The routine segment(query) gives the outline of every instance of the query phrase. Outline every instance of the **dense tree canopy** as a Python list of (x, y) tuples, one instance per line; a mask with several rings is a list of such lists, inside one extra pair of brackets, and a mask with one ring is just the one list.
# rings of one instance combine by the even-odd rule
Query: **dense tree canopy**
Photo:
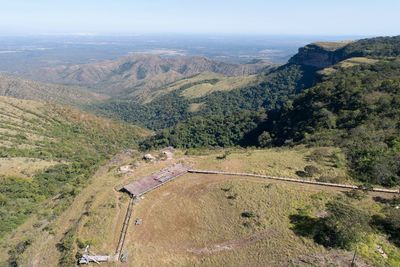
[[(298, 143), (339, 146), (345, 150), (353, 177), (363, 182), (391, 186), (400, 184), (400, 93), (400, 60), (395, 58), (400, 56), (400, 37), (381, 37), (352, 42), (334, 51), (328, 50), (335, 62), (353, 57), (373, 57), (374, 61), (365, 58), (366, 64), (356, 64), (344, 67), (335, 67), (330, 73), (320, 74), (318, 68), (293, 60), (289, 63), (262, 75), (261, 82), (257, 85), (230, 91), (217, 91), (199, 98), (191, 99), (185, 98), (180, 94), (185, 88), (169, 93), (146, 104), (114, 100), (91, 107), (103, 113), (159, 131), (157, 135), (144, 143), (143, 147), (166, 145), (185, 147), (249, 145), (271, 146)], [(296, 57), (304, 60), (315, 61), (315, 53), (306, 53)], [(193, 113), (188, 109), (192, 103), (202, 106)]]
[(399, 147), (400, 129), (400, 60), (383, 60), (373, 65), (359, 66), (348, 69), (344, 69), (333, 74), (317, 85), (301, 94), (293, 101), (292, 106), (281, 114), (272, 132), (276, 139), (275, 141), (282, 144), (288, 140), (324, 145), (335, 145), (343, 147), (347, 152), (351, 168), (355, 177), (364, 182), (393, 186), (400, 183), (400, 151)]

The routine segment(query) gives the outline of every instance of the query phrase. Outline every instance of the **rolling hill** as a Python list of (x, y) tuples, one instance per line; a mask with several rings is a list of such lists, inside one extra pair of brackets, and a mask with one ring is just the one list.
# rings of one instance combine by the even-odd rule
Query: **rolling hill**
[(52, 68), (39, 69), (31, 73), (29, 77), (42, 81), (54, 83), (85, 86), (89, 87), (94, 91), (112, 96), (127, 97), (133, 99), (150, 93), (178, 80), (205, 72), (210, 72), (230, 77), (250, 75), (258, 73), (270, 65), (262, 61), (251, 64), (234, 64), (219, 62), (200, 57), (173, 56), (169, 57), (162, 57), (157, 55), (145, 54), (132, 54), (118, 60), (92, 63), (83, 65), (63, 66)]
[(68, 86), (44, 83), (37, 82), (29, 80), (26, 80), (1, 74), (0, 77), (0, 96), (7, 96), (21, 99), (34, 100), (59, 103), (73, 105), (81, 105), (88, 104), (107, 99), (107, 96), (91, 92), (82, 87), (74, 86)]
[[(305, 46), (288, 63), (264, 75), (262, 81), (257, 85), (229, 91), (214, 92), (201, 98), (188, 100), (176, 93), (170, 96), (174, 101), (169, 102), (169, 118), (157, 116), (165, 122), (173, 123), (173, 114), (178, 114), (174, 127), (160, 130), (157, 135), (143, 145), (146, 147), (170, 145), (183, 148), (210, 146), (255, 145), (269, 146), (305, 143), (315, 145), (331, 145), (344, 147), (353, 177), (366, 183), (394, 186), (400, 184), (399, 148), (398, 144), (399, 100), (400, 40), (397, 36), (362, 40), (348, 43), (318, 43)], [(164, 109), (162, 101), (155, 100), (147, 106), (146, 113), (134, 113), (137, 119), (143, 117), (150, 124), (152, 108), (159, 113)], [(201, 105), (193, 112), (187, 112), (182, 117), (182, 111), (175, 113), (171, 103), (176, 104), (176, 110), (188, 110), (195, 104)], [(129, 120), (129, 113), (124, 113), (121, 105), (118, 110)], [(111, 110), (113, 106), (106, 106)]]

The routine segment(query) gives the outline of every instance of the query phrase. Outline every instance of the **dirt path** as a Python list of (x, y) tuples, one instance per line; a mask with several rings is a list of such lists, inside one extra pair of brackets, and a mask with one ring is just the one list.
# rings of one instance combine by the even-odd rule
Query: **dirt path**
[(115, 190), (113, 190), (114, 196), (115, 194), (115, 199), (116, 213), (112, 223), (113, 225), (113, 227), (112, 232), (114, 233), (113, 236), (113, 244), (116, 244), (115, 247), (117, 246), (119, 237), (118, 233), (120, 230), (120, 225), (122, 225), (121, 216), (121, 210), (125, 210), (126, 208), (120, 200), (121, 194)]
[(274, 232), (270, 230), (262, 232), (256, 233), (246, 237), (238, 239), (230, 240), (220, 243), (210, 244), (209, 246), (201, 248), (191, 248), (187, 249), (187, 252), (192, 253), (198, 255), (206, 255), (216, 253), (223, 251), (225, 251), (239, 249), (263, 239), (274, 236)]
[[(89, 183), (74, 200), (70, 207), (65, 211), (51, 224), (55, 226), (53, 231), (54, 235), (47, 232), (39, 232), (37, 238), (32, 246), (30, 246), (26, 252), (27, 257), (30, 260), (24, 265), (29, 266), (57, 266), (59, 260), (60, 254), (57, 249), (57, 245), (64, 236), (65, 233), (74, 225), (79, 233), (82, 227), (80, 220), (82, 215), (90, 204), (100, 198), (104, 188), (112, 188), (112, 183), (111, 186), (107, 175), (110, 168), (119, 164), (128, 156), (125, 151), (115, 156), (108, 162), (99, 168), (92, 177)], [(117, 230), (119, 226), (119, 222), (116, 221), (114, 225)], [(118, 220), (119, 216), (114, 216), (116, 217), (113, 219)]]

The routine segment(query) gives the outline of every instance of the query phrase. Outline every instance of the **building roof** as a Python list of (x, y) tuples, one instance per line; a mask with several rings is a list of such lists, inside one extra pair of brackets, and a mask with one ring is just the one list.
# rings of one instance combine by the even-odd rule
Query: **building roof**
[(188, 172), (189, 168), (181, 164), (175, 164), (158, 172), (142, 178), (126, 185), (123, 188), (124, 191), (126, 191), (135, 197), (138, 197), (146, 193), (175, 178)]

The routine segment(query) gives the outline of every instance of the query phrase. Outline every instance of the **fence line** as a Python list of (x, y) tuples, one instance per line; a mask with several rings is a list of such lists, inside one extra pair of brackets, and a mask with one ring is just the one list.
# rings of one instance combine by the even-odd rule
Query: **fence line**
[(133, 209), (134, 199), (135, 198), (131, 197), (127, 210), (127, 212), (124, 221), (120, 236), (116, 252), (118, 259), (121, 255), (121, 254), (125, 240), (128, 228), (132, 213)]
[(396, 189), (374, 188), (367, 188), (360, 186), (344, 184), (333, 183), (313, 181), (284, 177), (271, 176), (267, 175), (263, 175), (248, 173), (224, 172), (225, 171), (202, 170), (192, 169), (188, 171), (189, 173), (210, 174), (226, 175), (254, 177), (268, 179), (283, 181), (296, 183), (309, 184), (330, 187), (342, 188), (349, 189), (364, 190), (376, 192), (395, 194), (400, 194), (400, 189), (394, 190)]

